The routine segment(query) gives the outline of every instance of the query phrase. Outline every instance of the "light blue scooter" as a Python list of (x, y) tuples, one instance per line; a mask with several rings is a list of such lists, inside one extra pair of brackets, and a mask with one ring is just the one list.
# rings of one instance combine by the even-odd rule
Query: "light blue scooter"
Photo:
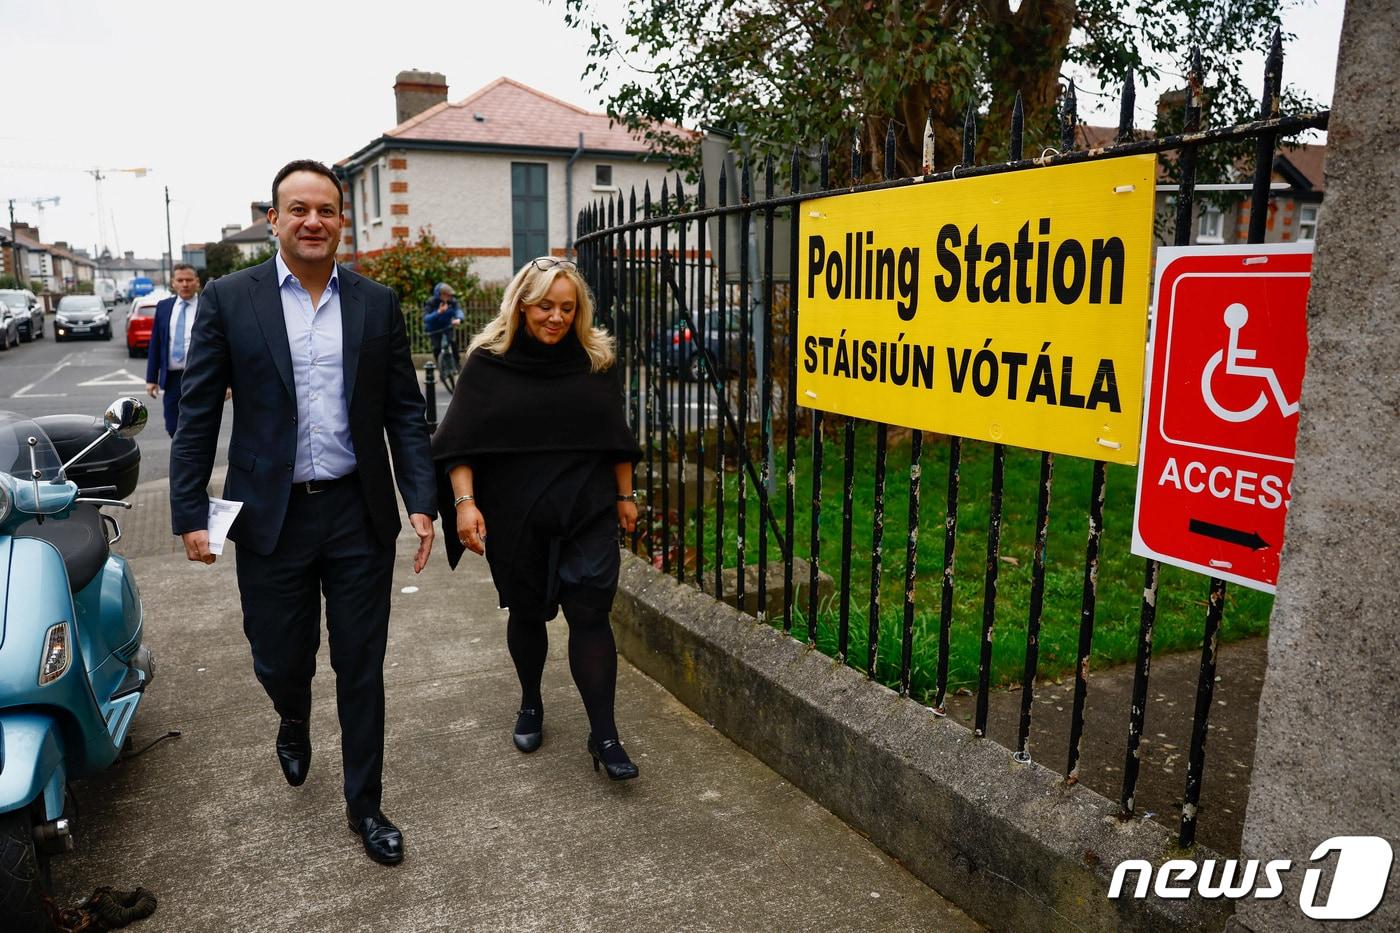
[(113, 403), (102, 420), (69, 414), (32, 420), (0, 411), (0, 930), (19, 931), (50, 929), (42, 900), (47, 883), (47, 856), (72, 849), (66, 784), (113, 765), (122, 751), (137, 708), (153, 675), (153, 657), (142, 644), (143, 612), (138, 590), (127, 562), (108, 548), (122, 534), (114, 518), (99, 511), (102, 506), (132, 507), (120, 499), (134, 490), (140, 455), (131, 438), (145, 426), (148, 412), (140, 401), (130, 397)]

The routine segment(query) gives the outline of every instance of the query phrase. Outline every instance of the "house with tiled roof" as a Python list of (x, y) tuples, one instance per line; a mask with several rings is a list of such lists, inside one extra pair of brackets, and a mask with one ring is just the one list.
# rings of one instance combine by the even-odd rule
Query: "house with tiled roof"
[(53, 272), (53, 261), (48, 247), (40, 241), (39, 230), (26, 223), (16, 222), (12, 228), (0, 228), (0, 274), (13, 276), (37, 293), (50, 288)]
[(18, 236), (8, 227), (0, 227), (0, 276), (12, 277), (23, 281), (27, 281), (29, 243), (34, 242), (29, 238), (22, 235)]
[[(1325, 144), (1281, 145), (1275, 155), (1272, 167), (1272, 185), (1265, 228), (1265, 243), (1312, 241), (1316, 237), (1325, 191)], [(1231, 180), (1219, 184), (1234, 190), (1210, 191), (1206, 184), (1199, 185), (1193, 211), (1192, 244), (1227, 244), (1247, 242), (1252, 207), (1249, 188), (1253, 180), (1252, 166), (1242, 166)], [(1159, 164), (1156, 211), (1158, 216), (1157, 237), (1163, 245), (1174, 242), (1176, 188), (1164, 167)], [(1112, 146), (1117, 128), (1084, 124), (1078, 127), (1077, 137), (1079, 148), (1092, 149)], [(1151, 131), (1136, 130), (1137, 138), (1151, 137)]]
[[(271, 201), (252, 201), (250, 205), (250, 223), (246, 226), (235, 224), (226, 225), (222, 228), (220, 242), (234, 247), (244, 262), (275, 248), (275, 238), (267, 215), (271, 205)], [(203, 268), (205, 264), (205, 254), (202, 245), (197, 256), (199, 263), (188, 258), (184, 260), (198, 268)], [(184, 248), (187, 255), (191, 252), (188, 246)]]
[(207, 263), (206, 254), (208, 243), (201, 242), (182, 244), (180, 252), (180, 262), (193, 266), (197, 270), (205, 269)]
[(503, 76), (458, 102), (448, 102), (446, 78), (438, 73), (408, 71), (399, 73), (395, 87), (397, 125), (336, 165), (345, 183), (347, 220), (341, 258), (374, 256), (399, 240), (412, 240), (426, 227), (454, 254), (473, 257), (475, 271), (485, 281), (505, 281), (528, 259), (542, 255), (566, 255), (572, 251), (576, 213), (587, 203), (649, 184), (657, 194), (668, 165), (652, 156), (644, 143), (603, 113), (588, 111)]
[(52, 264), (52, 280), (49, 284), (54, 291), (71, 292), (83, 283), (92, 283), (95, 276), (96, 262), (84, 251), (72, 248), (67, 242), (59, 240), (47, 245)]
[[(1282, 147), (1276, 152), (1272, 167), (1272, 190), (1269, 198), (1264, 241), (1268, 243), (1313, 241), (1316, 237), (1325, 189), (1324, 167), (1325, 144), (1304, 144), (1292, 148)], [(1191, 242), (1201, 244), (1247, 243), (1252, 209), (1249, 187), (1254, 179), (1251, 168), (1236, 173), (1233, 184), (1239, 189), (1196, 199)], [(1158, 213), (1169, 219), (1162, 229), (1167, 237), (1174, 226), (1175, 192), (1158, 191)]]
[(154, 283), (162, 286), (167, 285), (166, 272), (166, 257), (158, 258), (137, 258), (133, 251), (127, 250), (120, 256), (114, 256), (105, 250), (97, 259), (98, 274), (102, 277), (114, 279), (119, 290), (124, 292), (128, 290), (133, 279), (139, 277), (149, 278)]

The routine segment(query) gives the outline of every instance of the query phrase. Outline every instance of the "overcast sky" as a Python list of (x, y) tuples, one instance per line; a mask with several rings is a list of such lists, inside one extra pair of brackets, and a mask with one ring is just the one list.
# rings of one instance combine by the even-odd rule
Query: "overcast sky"
[[(4, 67), (6, 92), (0, 105), (0, 201), (17, 198), (15, 219), (41, 225), (41, 237), (94, 250), (99, 238), (96, 184), (87, 170), (146, 167), (145, 178), (113, 171), (102, 185), (107, 244), (154, 258), (165, 250), (164, 187), (170, 187), (172, 237), (177, 255), (182, 243), (218, 239), (222, 224), (250, 222), (249, 202), (269, 198), (268, 185), (277, 168), (292, 158), (309, 157), (332, 163), (352, 153), (394, 125), (393, 77), (407, 67), (445, 73), (451, 100), (459, 100), (502, 74), (589, 109), (603, 109), (580, 79), (589, 37), (562, 24), (562, 0), (489, 0), (299, 3), (294, 0), (249, 0), (212, 4), (167, 0), (0, 0), (0, 67)], [(1283, 20), (1298, 37), (1286, 50), (1285, 79), (1330, 104), (1343, 0), (1305, 0)], [(1139, 92), (1139, 123), (1150, 123), (1155, 88)], [(29, 201), (59, 195), (62, 204), (38, 211)], [(621, 11), (625, 0), (600, 0), (604, 11)], [(1244, 64), (1250, 74), (1260, 73), (1262, 57)]]

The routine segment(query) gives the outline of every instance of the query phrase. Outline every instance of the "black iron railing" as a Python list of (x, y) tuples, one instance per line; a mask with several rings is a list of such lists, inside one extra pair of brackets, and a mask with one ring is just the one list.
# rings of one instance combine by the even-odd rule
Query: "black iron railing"
[[(597, 203), (580, 212), (577, 239), (581, 268), (595, 291), (601, 318), (616, 334), (627, 390), (627, 412), (644, 453), (637, 484), (645, 505), (632, 548), (662, 570), (783, 627), (828, 650), (874, 677), (884, 651), (893, 685), (909, 696), (914, 675), (916, 617), (930, 600), (930, 568), (918, 569), (926, 438), (917, 429), (908, 436), (908, 463), (899, 463), (907, 504), (898, 646), (882, 644), (882, 599), (892, 425), (797, 409), (797, 291), (774, 275), (776, 220), (790, 218), (788, 283), (797, 281), (799, 204), (835, 193), (919, 185), (1148, 153), (1172, 153), (1181, 183), (1176, 201), (1175, 243), (1190, 243), (1198, 149), (1249, 139), (1257, 142), (1249, 243), (1262, 242), (1277, 138), (1327, 124), (1328, 112), (1281, 114), (1279, 108), (1282, 56), (1277, 35), (1267, 62), (1259, 119), (1233, 127), (1201, 129), (1201, 58), (1192, 53), (1183, 133), (1135, 141), (1132, 130), (1133, 84), (1124, 87), (1116, 145), (1077, 150), (1074, 86), (1062, 93), (1060, 149), (1024, 159), (1021, 102), (1013, 112), (1008, 162), (974, 165), (977, 130), (971, 110), (965, 121), (962, 165), (912, 178), (895, 178), (893, 126), (886, 139), (883, 181), (861, 184), (863, 152), (852, 143), (850, 186), (832, 190), (828, 143), (822, 142), (816, 170), (818, 190), (801, 190), (805, 158), (794, 149), (788, 173), (789, 192), (777, 194), (774, 160), (763, 165), (761, 197), (754, 198), (754, 163), (746, 159), (736, 179), (721, 171), (717, 204), (710, 203), (703, 176), (692, 194), (679, 178), (663, 184), (656, 203), (650, 190)], [(1089, 660), (1094, 641), (1107, 474), (1103, 460), (1092, 463), (1081, 585), (1066, 782), (1079, 779)], [(1047, 542), (1057, 458), (1040, 453), (1019, 721), (1012, 755), (1027, 762), (1046, 592)], [(1006, 450), (992, 443), (973, 731), (986, 736), (1002, 552)], [(962, 493), (963, 438), (946, 440), (947, 482), (931, 697), (936, 713), (945, 710), (955, 606), (955, 561)], [(1225, 583), (1211, 579), (1201, 642), (1201, 662), (1180, 826), (1181, 844), (1194, 842)], [(1134, 816), (1159, 586), (1159, 566), (1146, 560), (1121, 795), (1122, 816)], [(823, 466), (833, 418), (840, 418), (840, 529), (823, 528)], [(868, 603), (857, 607), (855, 514), (868, 508), (871, 519)], [(832, 533), (841, 536), (834, 597), (822, 600), (821, 544)], [(798, 461), (810, 462), (809, 535), (798, 541)], [(858, 446), (874, 444), (870, 500), (856, 498)], [(865, 644), (852, 646), (851, 625), (867, 620)], [(768, 572), (780, 560), (782, 577), (780, 585)], [(772, 481), (783, 457), (780, 488)]]

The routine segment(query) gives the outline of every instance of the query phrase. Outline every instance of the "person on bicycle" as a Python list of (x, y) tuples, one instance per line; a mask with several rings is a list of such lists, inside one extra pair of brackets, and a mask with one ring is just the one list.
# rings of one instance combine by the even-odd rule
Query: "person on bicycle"
[(445, 341), (454, 361), (460, 366), (460, 358), (455, 342), (452, 338), (452, 329), (459, 326), (464, 319), (463, 311), (455, 298), (455, 292), (447, 282), (436, 284), (430, 299), (424, 305), (424, 332), (430, 336), (433, 357), (437, 360), (444, 347)]

